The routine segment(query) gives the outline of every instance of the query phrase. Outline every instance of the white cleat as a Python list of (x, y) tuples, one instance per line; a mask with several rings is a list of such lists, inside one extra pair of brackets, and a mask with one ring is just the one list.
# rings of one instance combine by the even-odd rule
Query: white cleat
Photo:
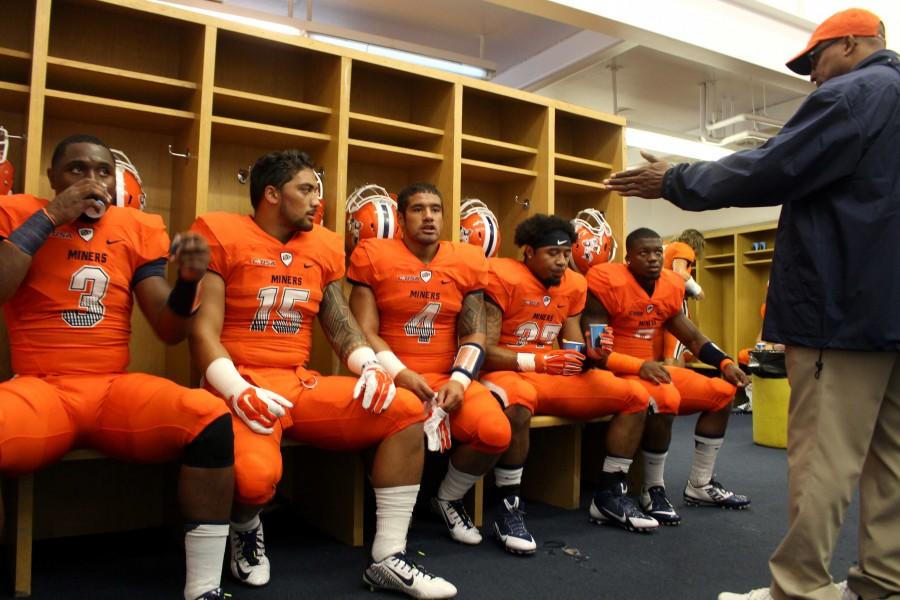
[(838, 589), (841, 593), (841, 600), (860, 600), (861, 597), (850, 589), (846, 580), (835, 584)]
[(690, 506), (718, 507), (726, 509), (743, 510), (749, 507), (750, 499), (746, 496), (737, 494), (724, 488), (722, 484), (713, 478), (707, 484), (695, 487), (690, 481), (687, 482), (683, 493), (683, 501)]
[(232, 528), (229, 535), (230, 545), (230, 564), (232, 575), (239, 581), (248, 585), (257, 587), (266, 585), (270, 580), (270, 564), (265, 552), (263, 529), (261, 522), (258, 527), (246, 532), (238, 532)]
[(743, 594), (726, 592), (720, 593), (718, 596), (718, 600), (774, 600), (768, 588), (759, 588)]
[(442, 578), (430, 573), (423, 568), (416, 565), (401, 551), (378, 562), (372, 563), (364, 572), (363, 581), (372, 591), (379, 590), (386, 590), (400, 592), (413, 598), (433, 600), (456, 598), (457, 590), (454, 585)]
[(462, 500), (445, 501), (435, 497), (432, 501), (432, 509), (443, 518), (452, 539), (463, 544), (476, 545), (482, 541), (482, 536), (470, 517), (467, 513)]

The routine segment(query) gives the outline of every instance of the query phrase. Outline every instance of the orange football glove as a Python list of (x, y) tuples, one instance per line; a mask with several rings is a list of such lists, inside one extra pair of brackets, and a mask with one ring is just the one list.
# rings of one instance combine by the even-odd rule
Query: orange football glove
[(256, 433), (267, 435), (273, 433), (273, 428), (278, 418), (286, 414), (285, 410), (293, 407), (292, 403), (278, 394), (265, 389), (250, 385), (238, 394), (230, 398), (232, 407), (236, 415), (247, 424), (250, 429)]
[(565, 376), (580, 374), (582, 370), (582, 364), (585, 359), (584, 355), (574, 350), (564, 349), (560, 349), (542, 353), (535, 353), (535, 372), (556, 375), (567, 375)]
[(431, 409), (424, 424), (424, 430), (427, 442), (427, 449), (432, 452), (440, 452), (442, 453), (451, 448), (452, 443), (449, 422), (449, 414), (441, 408), (430, 403)]

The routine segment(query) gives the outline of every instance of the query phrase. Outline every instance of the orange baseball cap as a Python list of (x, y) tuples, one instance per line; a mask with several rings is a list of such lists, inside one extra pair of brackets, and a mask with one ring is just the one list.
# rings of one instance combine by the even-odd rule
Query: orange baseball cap
[(812, 67), (809, 58), (809, 52), (822, 41), (840, 38), (850, 35), (868, 37), (878, 36), (879, 32), (880, 18), (872, 12), (857, 8), (852, 8), (834, 14), (819, 25), (813, 33), (805, 49), (795, 57), (786, 63), (787, 67), (796, 73), (803, 75), (810, 75)]

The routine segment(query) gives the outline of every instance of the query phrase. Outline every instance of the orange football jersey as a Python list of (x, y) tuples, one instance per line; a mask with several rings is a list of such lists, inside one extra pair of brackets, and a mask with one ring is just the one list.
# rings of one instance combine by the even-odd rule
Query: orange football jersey
[(351, 255), (348, 277), (352, 282), (370, 287), (375, 295), (380, 319), (379, 334), (403, 362), (420, 373), (449, 373), (458, 348), (457, 319), (465, 294), (487, 288), (488, 266), (481, 248), (466, 244), (442, 241), (434, 259), (426, 265), (410, 252), (402, 240), (390, 239), (367, 239), (360, 243)]
[(490, 272), (486, 294), (504, 311), (499, 343), (519, 351), (537, 351), (551, 349), (567, 318), (581, 313), (585, 307), (587, 284), (585, 278), (579, 273), (567, 269), (559, 285), (547, 288), (535, 277), (524, 263), (518, 260), (506, 258), (493, 258), (489, 260)]
[[(4, 307), (8, 327), (13, 371), (18, 374), (116, 373), (125, 371), (129, 362), (129, 343), (133, 303), (132, 282), (136, 270), (143, 265), (168, 256), (169, 238), (161, 216), (111, 206), (102, 218), (92, 223), (77, 221), (56, 228), (34, 256), (28, 273), (16, 292)], [(0, 198), (0, 236), (6, 237), (49, 201), (29, 195), (13, 195)]]
[(672, 270), (674, 259), (683, 259), (687, 261), (689, 271), (692, 270), (696, 262), (696, 256), (692, 247), (685, 243), (676, 241), (666, 245), (664, 252), (664, 268)]
[(312, 325), (319, 311), (324, 286), (343, 277), (345, 271), (343, 242), (337, 234), (316, 224), (310, 232), (298, 232), (285, 245), (258, 227), (252, 217), (216, 211), (199, 217), (191, 227), (208, 240), (211, 253), (210, 270), (219, 274), (225, 281), (225, 312), (221, 341), (237, 365), (264, 367), (294, 367), (308, 364), (312, 342)]
[(685, 289), (683, 278), (672, 271), (663, 269), (651, 297), (643, 289), (625, 265), (605, 263), (592, 267), (587, 274), (588, 289), (605, 307), (609, 316), (609, 324), (614, 330), (614, 351), (649, 360), (658, 360), (662, 359), (664, 323), (681, 312)]

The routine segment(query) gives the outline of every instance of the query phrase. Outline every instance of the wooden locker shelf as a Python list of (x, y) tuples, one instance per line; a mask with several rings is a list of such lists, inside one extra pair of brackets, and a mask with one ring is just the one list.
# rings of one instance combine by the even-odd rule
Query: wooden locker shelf
[(115, 125), (133, 129), (157, 132), (177, 132), (190, 125), (196, 117), (195, 113), (187, 111), (167, 108), (132, 102), (102, 98), (76, 93), (46, 89), (45, 111), (48, 116), (70, 119), (76, 118), (87, 123), (106, 125)]
[(758, 256), (773, 255), (774, 253), (774, 248), (768, 248), (758, 250), (751, 250), (743, 252), (744, 256), (754, 257)]
[(463, 178), (481, 181), (492, 182), (505, 182), (514, 181), (519, 179), (536, 177), (538, 174), (537, 170), (528, 169), (464, 158), (461, 161)]
[(613, 169), (612, 164), (557, 152), (555, 155), (555, 172), (560, 175), (582, 179), (586, 176), (608, 175)]
[[(602, 120), (590, 117), (580, 111), (557, 109), (555, 113), (556, 144), (555, 151), (557, 157), (564, 156), (561, 173), (576, 174), (568, 171), (574, 164), (578, 168), (593, 164), (608, 165), (612, 168), (612, 163), (622, 161), (623, 144), (622, 139), (624, 119), (620, 125), (613, 120)], [(559, 160), (556, 165), (560, 166)]]
[(140, 103), (178, 109), (187, 108), (193, 95), (198, 88), (196, 83), (182, 80), (62, 58), (50, 56), (47, 59), (47, 86), (53, 89)]
[(31, 54), (27, 52), (10, 48), (0, 47), (0, 81), (22, 84), (27, 84), (29, 77), (31, 61)]
[(0, 109), (5, 110), (25, 110), (28, 104), (29, 88), (27, 85), (0, 81)]
[(607, 190), (606, 186), (598, 182), (559, 175), (554, 176), (555, 187), (559, 192), (567, 194), (579, 194), (594, 193)]
[(743, 263), (745, 266), (768, 265), (772, 265), (772, 258), (766, 259), (761, 259), (746, 261)]
[(315, 130), (322, 129), (321, 122), (333, 113), (331, 108), (308, 103), (215, 86), (214, 89), (213, 112), (215, 116), (251, 122), (257, 122), (291, 128), (303, 128), (310, 127)]
[(704, 254), (703, 259), (708, 261), (713, 260), (734, 260), (734, 253), (719, 253), (717, 254)]
[(469, 134), (462, 134), (462, 154), (465, 158), (488, 162), (505, 163), (518, 160), (534, 158), (538, 152), (537, 148), (502, 141)]
[(355, 139), (392, 145), (418, 144), (424, 141), (432, 141), (444, 135), (444, 130), (439, 128), (356, 112), (349, 112), (350, 136)]
[(733, 269), (735, 263), (732, 262), (728, 263), (719, 263), (703, 265), (705, 269), (713, 270), (718, 269)]
[(355, 139), (350, 139), (348, 143), (348, 152), (350, 160), (396, 167), (410, 167), (439, 162), (445, 158), (441, 153), (420, 150)]
[(212, 138), (216, 141), (220, 141), (275, 148), (286, 148), (295, 146), (299, 144), (321, 144), (329, 142), (332, 138), (327, 134), (229, 118), (217, 116), (211, 117), (212, 125)]

